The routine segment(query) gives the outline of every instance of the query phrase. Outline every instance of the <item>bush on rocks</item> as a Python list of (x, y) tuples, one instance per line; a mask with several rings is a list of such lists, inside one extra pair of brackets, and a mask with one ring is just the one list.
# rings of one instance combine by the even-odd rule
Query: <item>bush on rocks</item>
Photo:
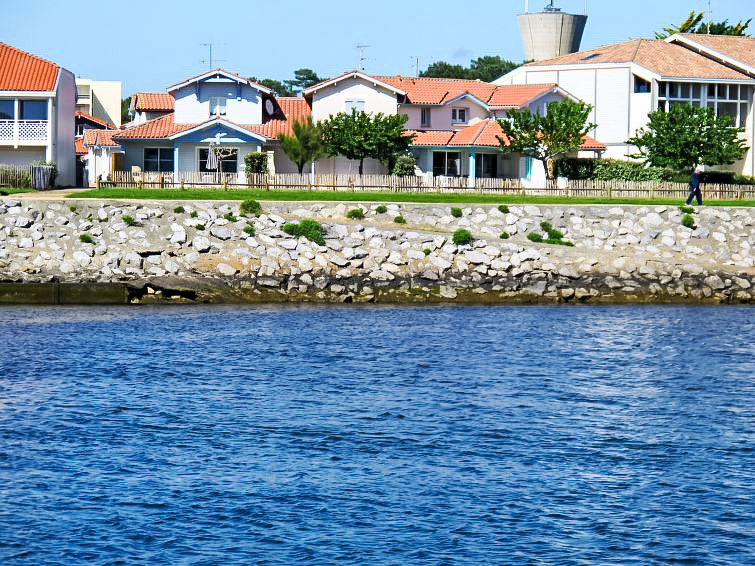
[(454, 244), (458, 246), (467, 244), (471, 243), (473, 239), (472, 234), (468, 230), (464, 229), (458, 229), (453, 233), (452, 240)]
[(318, 221), (306, 219), (308, 220), (303, 220), (298, 223), (287, 223), (282, 226), (282, 230), (288, 234), (297, 237), (303, 236), (307, 239), (316, 243), (319, 245), (324, 245), (323, 227)]
[(382, 214), (387, 212), (387, 207), (384, 205), (379, 205), (378, 207), (377, 205), (376, 211), (377, 213)]
[(680, 213), (681, 212), (687, 214), (692, 214), (695, 212), (694, 208), (690, 206), (682, 205), (683, 206), (679, 206)]
[(508, 239), (510, 238), (510, 234), (508, 232), (504, 231), (500, 234), (500, 239)]
[(681, 221), (682, 225), (690, 229), (694, 229), (696, 228), (695, 224), (694, 219), (691, 215), (692, 214), (684, 214)]
[(196, 230), (200, 231), (204, 231), (205, 229), (205, 225), (203, 224), (196, 224), (195, 227)]
[(458, 207), (452, 207), (451, 210), (451, 215), (456, 218), (458, 218), (462, 217), (462, 209)]
[(70, 211), (75, 213), (77, 210), (77, 209), (76, 205), (69, 205), (69, 209)]
[(128, 226), (132, 226), (136, 225), (136, 221), (132, 216), (128, 215), (123, 215), (121, 218), (124, 223)]
[(252, 224), (248, 224), (244, 226), (243, 231), (247, 234), (251, 236), (255, 236), (255, 228)]
[(498, 208), (499, 211), (504, 214), (509, 213), (509, 207), (506, 205), (499, 205)]
[(537, 243), (541, 243), (543, 242), (543, 238), (541, 234), (534, 232), (532, 232), (527, 234), (527, 239), (533, 242)]
[(192, 210), (190, 213), (190, 217), (192, 218), (196, 218), (198, 216), (198, 212), (196, 210)]
[(405, 218), (403, 216), (399, 215), (394, 218), (394, 223), (399, 224), (406, 224), (407, 222)]
[(429, 256), (431, 253), (431, 252), (430, 248), (424, 248), (423, 252), (425, 256)]
[(238, 220), (238, 218), (231, 213), (229, 212), (230, 213), (226, 213), (223, 218), (226, 220), (228, 220), (230, 222), (237, 222)]
[(179, 214), (184, 213), (185, 211), (184, 207), (179, 205), (180, 206), (175, 207), (173, 210), (174, 213)]
[(359, 208), (355, 208), (348, 211), (346, 216), (350, 219), (360, 220), (364, 218), (364, 213), (363, 209)]
[(245, 215), (252, 215), (257, 216), (261, 213), (262, 209), (260, 204), (258, 201), (250, 199), (242, 202), (240, 206), (240, 214)]
[(82, 233), (81, 235), (80, 233), (79, 239), (82, 243), (93, 244), (94, 240), (90, 234), (86, 233)]

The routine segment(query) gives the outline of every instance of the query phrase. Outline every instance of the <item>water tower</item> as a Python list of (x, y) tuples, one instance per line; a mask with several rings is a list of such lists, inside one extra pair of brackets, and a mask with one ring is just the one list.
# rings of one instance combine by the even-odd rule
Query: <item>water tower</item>
[(525, 60), (539, 61), (579, 51), (580, 44), (587, 19), (585, 4), (585, 14), (569, 14), (554, 6), (554, 0), (550, 0), (549, 4), (540, 12), (529, 12), (528, 0), (525, 0), (525, 13), (519, 15), (518, 17), (525, 53)]

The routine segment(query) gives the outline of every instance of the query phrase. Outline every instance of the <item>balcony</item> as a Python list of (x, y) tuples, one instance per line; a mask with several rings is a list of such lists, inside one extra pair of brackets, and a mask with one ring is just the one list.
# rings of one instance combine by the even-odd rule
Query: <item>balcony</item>
[(49, 120), (0, 120), (0, 144), (5, 145), (46, 145), (48, 141), (49, 127)]

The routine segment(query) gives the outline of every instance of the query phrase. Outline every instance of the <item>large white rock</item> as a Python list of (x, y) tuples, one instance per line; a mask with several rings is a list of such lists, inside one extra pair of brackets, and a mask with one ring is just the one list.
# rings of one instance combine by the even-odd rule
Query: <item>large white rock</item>
[(203, 236), (195, 236), (192, 242), (192, 247), (197, 251), (201, 253), (208, 252), (211, 246), (209, 239)]

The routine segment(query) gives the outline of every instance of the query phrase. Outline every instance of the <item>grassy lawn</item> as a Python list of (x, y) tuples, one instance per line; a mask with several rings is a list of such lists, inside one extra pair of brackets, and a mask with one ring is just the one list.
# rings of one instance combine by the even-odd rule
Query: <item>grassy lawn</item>
[(34, 192), (34, 189), (30, 188), (16, 188), (0, 187), (0, 195), (8, 195), (20, 193)]
[[(618, 198), (610, 199), (598, 197), (533, 196), (468, 193), (418, 193), (281, 190), (268, 191), (262, 189), (240, 190), (188, 189), (154, 189), (108, 188), (96, 189), (71, 195), (76, 198), (166, 200), (239, 200), (254, 199), (260, 201), (328, 201), (351, 202), (401, 202), (426, 203), (504, 204), (560, 204), (565, 205), (582, 204), (683, 205), (684, 198)], [(709, 200), (706, 204), (720, 206), (755, 206), (755, 200), (739, 200), (717, 201)]]

